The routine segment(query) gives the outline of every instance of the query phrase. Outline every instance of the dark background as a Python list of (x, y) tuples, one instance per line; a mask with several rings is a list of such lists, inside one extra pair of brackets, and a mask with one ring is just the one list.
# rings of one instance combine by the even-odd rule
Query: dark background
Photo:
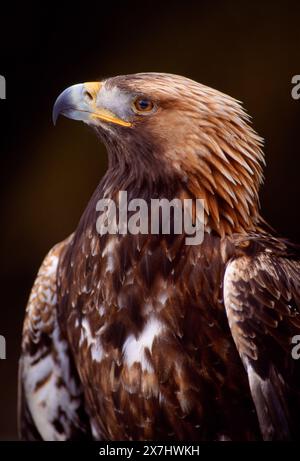
[(69, 6), (53, 6), (10, 3), (9, 11), (1, 5), (0, 30), (0, 73), (7, 79), (7, 101), (0, 100), (1, 210), (0, 269), (1, 273), (0, 332), (7, 339), (7, 360), (0, 360), (0, 439), (16, 439), (17, 364), (25, 305), (38, 267), (47, 251), (73, 231), (88, 200), (104, 172), (106, 165), (105, 150), (86, 126), (62, 118), (54, 129), (51, 122), (51, 110), (56, 97), (64, 88), (74, 83), (99, 79), (108, 76), (144, 71), (154, 71), (178, 73), (223, 91), (242, 101), (253, 118), (254, 128), (266, 139), (265, 148), (267, 163), (265, 184), (260, 194), (264, 217), (283, 235), (300, 244), (300, 224), (298, 207), (300, 152), (300, 102), (291, 98), (291, 77), (300, 73), (300, 2), (235, 1), (208, 1), (156, 2), (144, 0), (133, 2), (123, 0), (109, 6), (103, 2), (70, 2)]

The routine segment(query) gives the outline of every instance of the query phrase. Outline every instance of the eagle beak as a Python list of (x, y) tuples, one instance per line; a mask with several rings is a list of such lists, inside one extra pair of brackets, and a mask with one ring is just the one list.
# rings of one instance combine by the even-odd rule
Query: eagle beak
[(90, 83), (76, 84), (66, 89), (60, 94), (55, 103), (53, 108), (52, 119), (55, 126), (58, 116), (61, 114), (70, 119), (79, 120), (92, 125), (97, 125), (97, 119), (106, 122), (114, 123), (115, 124), (128, 127), (132, 125), (131, 123), (119, 118), (110, 111), (102, 107), (97, 107), (97, 96), (102, 86), (100, 82), (88, 82)]

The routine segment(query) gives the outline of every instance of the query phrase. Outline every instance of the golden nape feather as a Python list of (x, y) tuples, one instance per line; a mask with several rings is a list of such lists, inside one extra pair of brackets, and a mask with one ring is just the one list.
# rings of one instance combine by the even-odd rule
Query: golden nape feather
[[(300, 437), (300, 364), (292, 356), (293, 338), (300, 334), (300, 266), (298, 249), (275, 234), (260, 216), (258, 195), (263, 176), (264, 161), (261, 138), (255, 133), (239, 102), (217, 91), (180, 76), (156, 73), (142, 73), (71, 86), (58, 97), (53, 110), (54, 122), (60, 114), (90, 125), (108, 149), (108, 168), (86, 208), (74, 233), (50, 252), (43, 263), (32, 291), (26, 314), (20, 363), (20, 431), (22, 439), (69, 440), (77, 438), (107, 440), (285, 440)], [(186, 231), (152, 232), (104, 232), (105, 222), (99, 223), (99, 201), (106, 200), (115, 203), (120, 191), (126, 191), (128, 200), (142, 200), (148, 207), (154, 200), (178, 201), (202, 199), (204, 208), (204, 230), (202, 242), (194, 246), (186, 244)]]

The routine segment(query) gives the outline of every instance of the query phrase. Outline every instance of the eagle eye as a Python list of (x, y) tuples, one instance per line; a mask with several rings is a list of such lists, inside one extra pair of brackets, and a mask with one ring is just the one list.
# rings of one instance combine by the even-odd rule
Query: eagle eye
[(138, 97), (134, 100), (133, 104), (133, 108), (136, 113), (143, 113), (150, 112), (152, 111), (154, 107), (154, 103), (150, 100), (144, 97)]

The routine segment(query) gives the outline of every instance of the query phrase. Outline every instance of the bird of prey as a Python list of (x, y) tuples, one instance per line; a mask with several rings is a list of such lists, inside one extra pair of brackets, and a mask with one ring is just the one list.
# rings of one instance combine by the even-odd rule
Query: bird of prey
[[(101, 440), (289, 440), (300, 436), (300, 362), (292, 358), (293, 337), (300, 333), (300, 268), (298, 248), (276, 234), (261, 217), (258, 196), (263, 177), (264, 158), (261, 139), (250, 125), (249, 118), (237, 100), (185, 77), (161, 73), (139, 73), (71, 86), (58, 97), (53, 110), (54, 121), (61, 114), (90, 125), (108, 149), (108, 168), (86, 208), (74, 233), (50, 251), (43, 261), (30, 295), (24, 325), (19, 374), (19, 422), (21, 438), (29, 440), (70, 440), (79, 438)], [(200, 245), (186, 245), (184, 233), (99, 233), (96, 228), (98, 200), (105, 198), (115, 200), (120, 190), (127, 191), (128, 199), (142, 198), (149, 204), (152, 199), (201, 198), (204, 202), (204, 238)]]

